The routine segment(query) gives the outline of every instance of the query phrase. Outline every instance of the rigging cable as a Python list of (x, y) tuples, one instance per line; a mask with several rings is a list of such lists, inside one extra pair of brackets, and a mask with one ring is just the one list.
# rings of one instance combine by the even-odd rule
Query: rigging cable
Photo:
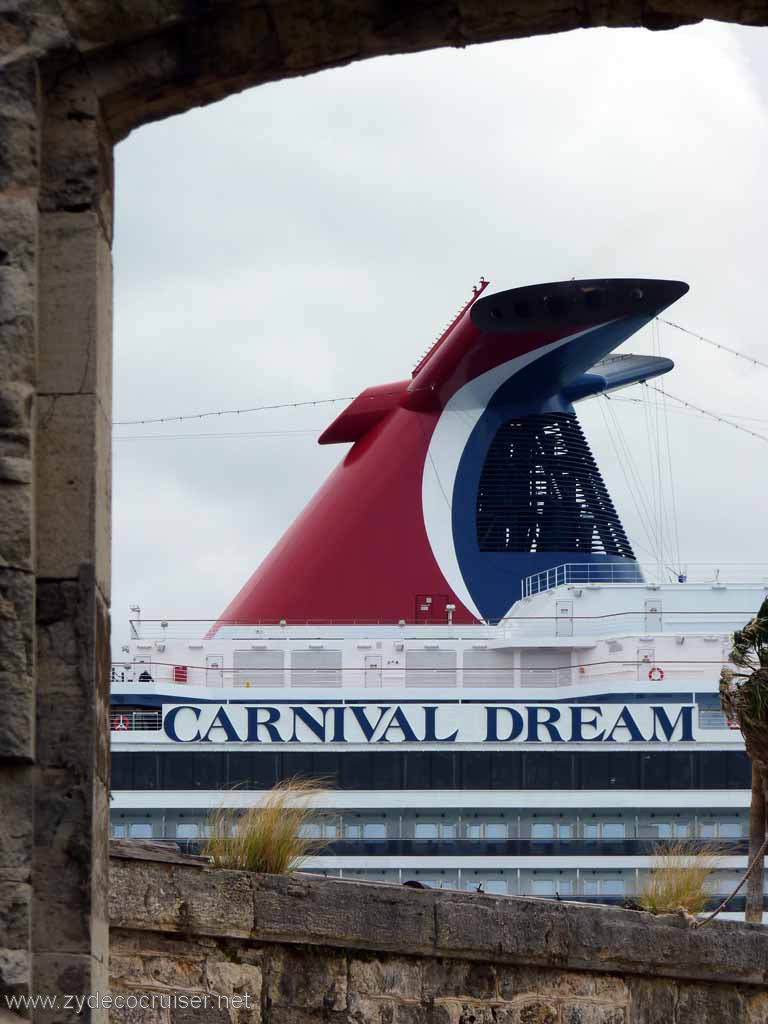
[(145, 425), (149, 424), (174, 422), (218, 416), (256, 412), (328, 404), (344, 401), (351, 401), (357, 396), (342, 396), (334, 398), (268, 405), (246, 408), (217, 410), (199, 413), (165, 417), (148, 418), (131, 420), (113, 421), (113, 426)]
[[(665, 391), (668, 398), (681, 404), (682, 405), (716, 421), (732, 427), (762, 441), (768, 442), (768, 436), (760, 434), (740, 424), (716, 414)], [(659, 390), (655, 386), (644, 382), (644, 386), (653, 390)]]
[(609, 396), (605, 395), (606, 401), (599, 404), (605, 423), (607, 431), (631, 499), (636, 508), (639, 521), (650, 547), (643, 549), (656, 561), (655, 541), (652, 528), (650, 527), (651, 515), (637, 473), (637, 468), (617, 417), (607, 400)]
[(768, 363), (722, 344), (688, 329), (677, 323), (658, 316), (658, 318), (661, 322), (701, 341), (755, 365), (768, 369)]

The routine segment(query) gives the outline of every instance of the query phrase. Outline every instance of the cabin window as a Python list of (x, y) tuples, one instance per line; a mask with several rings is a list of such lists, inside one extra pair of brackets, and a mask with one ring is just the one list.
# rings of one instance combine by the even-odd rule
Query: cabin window
[(129, 837), (135, 839), (151, 839), (153, 835), (153, 828), (151, 823), (147, 822), (135, 822), (130, 824), (129, 829)]
[(176, 839), (190, 840), (197, 839), (200, 834), (200, 828), (199, 824), (192, 822), (188, 822), (184, 823), (178, 823), (176, 826)]

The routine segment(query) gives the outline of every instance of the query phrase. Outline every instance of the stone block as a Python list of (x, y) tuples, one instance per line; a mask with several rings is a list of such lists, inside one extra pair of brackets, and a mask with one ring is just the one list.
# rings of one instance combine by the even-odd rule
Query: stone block
[(169, 1024), (169, 1008), (161, 1005), (147, 1006), (134, 1005), (129, 997), (137, 997), (136, 993), (119, 989), (113, 989), (111, 995), (115, 998), (117, 1005), (110, 1008), (108, 1017), (110, 1024)]
[(479, 1003), (457, 1000), (436, 1001), (434, 1005), (430, 1024), (520, 1024), (520, 1012), (518, 1007), (502, 1004), (497, 1002)]
[(39, 81), (36, 61), (30, 56), (26, 58), (4, 63), (0, 72), (0, 189), (35, 189), (39, 178), (39, 133), (38, 129), (40, 97)]
[(423, 976), (423, 995), (427, 1000), (439, 997), (458, 997), (493, 1000), (499, 997), (498, 982), (499, 969), (492, 963), (430, 958), (424, 962), (422, 970)]
[[(31, 628), (33, 612), (34, 577), (24, 570), (0, 569), (0, 759), (30, 762), (35, 754), (35, 685)], [(6, 506), (2, 484), (0, 484), (0, 515)]]
[(351, 959), (349, 963), (349, 991), (359, 995), (387, 996), (405, 1000), (420, 1000), (422, 996), (422, 970), (428, 971), (435, 965), (430, 961), (423, 965), (420, 961), (384, 956), (380, 958), (363, 960)]
[[(8, 309), (6, 302), (9, 289), (7, 280), (8, 274), (7, 268), (0, 266), (0, 379), (20, 381), (33, 381), (35, 376), (36, 348), (36, 310), (34, 306), (24, 311), (18, 311), (11, 320), (3, 312)], [(28, 439), (24, 438), (19, 444), (7, 437), (3, 440), (3, 450), (6, 455), (19, 455), (23, 457), (29, 448)]]
[[(2, 230), (0, 246), (0, 270), (7, 274), (15, 273), (20, 281), (34, 282), (37, 271), (39, 214), (33, 190), (0, 192), (0, 226)], [(21, 312), (30, 312), (29, 303), (35, 300), (34, 292), (24, 292), (28, 299), (22, 308), (15, 306), (4, 307), (0, 313), (0, 322), (10, 322)]]
[(91, 833), (89, 780), (75, 771), (36, 769), (35, 842), (33, 879), (35, 894), (33, 928), (35, 948), (50, 953), (86, 954), (90, 951), (92, 916), (91, 897)]
[(470, 897), (457, 897), (447, 893), (435, 903), (436, 927), (436, 946), (439, 954), (455, 956), (464, 953), (470, 958), (485, 956), (489, 950), (495, 950), (497, 962), (524, 956), (527, 962), (550, 964), (565, 963), (568, 955), (570, 932), (567, 921), (558, 904), (532, 900), (496, 898), (477, 894)]
[(761, 993), (757, 995), (749, 995), (745, 996), (746, 1006), (746, 1024), (768, 1024), (768, 993)]
[(11, 949), (27, 949), (29, 945), (31, 917), (31, 889), (28, 872), (4, 870), (0, 867), (0, 947)]
[(30, 955), (28, 949), (8, 948), (0, 947), (0, 998), (9, 995), (25, 995), (29, 993), (30, 985)]
[(110, 877), (110, 918), (113, 925), (157, 931), (169, 931), (192, 935), (250, 936), (253, 928), (253, 896), (251, 878), (247, 873), (201, 868), (183, 869), (147, 861), (138, 862), (112, 859)]
[(327, 952), (309, 957), (305, 954), (286, 949), (281, 954), (272, 955), (265, 981), (267, 1004), (271, 1006), (287, 1006), (324, 1012), (347, 1009), (347, 963), (345, 958)]
[(279, 876), (257, 875), (253, 877), (255, 901), (255, 930), (262, 940), (292, 940), (341, 947), (376, 949), (383, 952), (433, 953), (435, 948), (434, 899), (441, 893), (385, 886), (363, 886), (357, 883), (328, 879), (311, 879), (306, 876)]
[(31, 873), (33, 840), (34, 779), (32, 766), (21, 764), (17, 765), (0, 763), (0, 869), (17, 873), (20, 879), (28, 881)]
[(41, 190), (40, 204), (43, 211), (64, 211), (73, 215), (89, 209), (100, 217), (107, 238), (111, 244), (112, 230), (113, 163), (113, 143), (103, 122), (93, 76), (71, 67), (66, 74), (59, 73), (48, 81), (46, 112), (42, 127)]
[(196, 1007), (172, 1007), (170, 1011), (170, 1018), (171, 1024), (232, 1024), (233, 1019), (230, 1009), (225, 1006), (215, 1005)]
[(97, 214), (90, 210), (80, 213), (46, 213), (41, 217), (40, 295), (40, 346), (38, 386), (42, 394), (97, 394), (106, 416), (111, 417), (112, 341), (112, 272), (110, 248)]
[(740, 1022), (746, 1020), (746, 1010), (742, 993), (732, 986), (690, 985), (680, 985), (674, 1020), (675, 1024), (723, 1024), (723, 1022)]
[(93, 566), (96, 572), (96, 581), (103, 594), (109, 593), (109, 537), (110, 462), (108, 452), (111, 425), (98, 399), (92, 394), (41, 396), (38, 401), (37, 464), (37, 530), (38, 576), (51, 579), (77, 579), (83, 565)]
[[(0, 480), (0, 567), (27, 572), (31, 572), (33, 568), (33, 512), (32, 503), (33, 495), (31, 486), (6, 480)], [(3, 438), (0, 430), (0, 447), (3, 447)], [(2, 415), (2, 400), (0, 396), (0, 415)]]
[(628, 1007), (619, 1006), (601, 1005), (590, 1003), (579, 1003), (562, 1006), (562, 1024), (631, 1024)]
[(217, 961), (209, 959), (205, 965), (206, 988), (211, 992), (227, 996), (248, 994), (249, 1000), (256, 1005), (260, 1005), (262, 986), (262, 971), (260, 967), (252, 964), (234, 963), (230, 961)]
[[(31, 990), (36, 994), (56, 996), (78, 996), (85, 998), (98, 992), (103, 996), (107, 993), (106, 986), (100, 985), (93, 958), (87, 954), (45, 953), (35, 951)], [(36, 1009), (35, 1024), (82, 1024), (83, 1014), (78, 1012), (77, 1005), (73, 1000), (70, 1007), (66, 1008), (60, 998), (58, 1009)], [(102, 1008), (92, 1008), (89, 1012), (89, 1024), (106, 1024), (108, 1017), (107, 1011)]]
[(498, 968), (498, 987), (501, 998), (508, 1000), (518, 999), (533, 993), (550, 996), (565, 1001), (587, 999), (614, 1005), (626, 1005), (629, 1001), (629, 992), (626, 981), (617, 975), (533, 968), (522, 965), (518, 967), (502, 966)]

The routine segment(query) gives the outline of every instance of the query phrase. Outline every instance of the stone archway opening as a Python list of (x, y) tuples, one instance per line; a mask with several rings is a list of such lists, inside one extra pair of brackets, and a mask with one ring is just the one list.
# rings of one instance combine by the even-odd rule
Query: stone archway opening
[(251, 86), (376, 56), (529, 36), (601, 25), (669, 29), (709, 17), (756, 25), (768, 25), (768, 0), (749, 5), (705, 0), (633, 0), (565, 6), (512, 0), (490, 4), (485, 0), (406, 5), (368, 0), (323, 3), (180, 0), (138, 4), (121, 0), (13, 0), (0, 13), (0, 557), (0, 994), (106, 992), (109, 648), (112, 238), (113, 146), (140, 125), (211, 102)]

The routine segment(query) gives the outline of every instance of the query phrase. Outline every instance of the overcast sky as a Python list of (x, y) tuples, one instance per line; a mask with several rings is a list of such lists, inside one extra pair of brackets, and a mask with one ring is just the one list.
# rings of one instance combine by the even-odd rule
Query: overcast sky
[[(115, 421), (356, 395), (366, 386), (404, 378), (483, 273), (496, 289), (574, 277), (642, 276), (684, 279), (692, 291), (666, 314), (689, 329), (766, 360), (766, 240), (768, 236), (768, 31), (708, 24), (674, 31), (598, 30), (371, 61), (261, 88), (137, 131), (117, 148)], [(222, 610), (344, 453), (343, 446), (318, 447), (315, 436), (344, 406), (339, 404), (162, 425), (115, 426), (113, 606), (115, 641), (124, 637), (129, 604), (138, 602), (146, 617), (213, 617)], [(660, 482), (668, 510), (674, 490), (682, 561), (768, 562), (765, 537), (768, 444), (688, 412), (676, 412), (669, 401), (670, 450)], [(670, 354), (677, 367), (664, 381), (669, 392), (720, 414), (756, 417), (743, 424), (768, 436), (768, 370), (752, 367), (668, 327), (635, 335), (625, 350)], [(600, 398), (578, 406), (580, 418), (639, 557), (649, 557), (648, 510), (637, 507), (616, 454), (616, 432)], [(637, 465), (646, 502), (657, 490), (645, 406), (623, 400), (610, 407)], [(674, 554), (675, 530), (665, 528), (667, 551)], [(251, 436), (178, 437), (236, 432)], [(643, 397), (637, 387), (619, 397)]]

